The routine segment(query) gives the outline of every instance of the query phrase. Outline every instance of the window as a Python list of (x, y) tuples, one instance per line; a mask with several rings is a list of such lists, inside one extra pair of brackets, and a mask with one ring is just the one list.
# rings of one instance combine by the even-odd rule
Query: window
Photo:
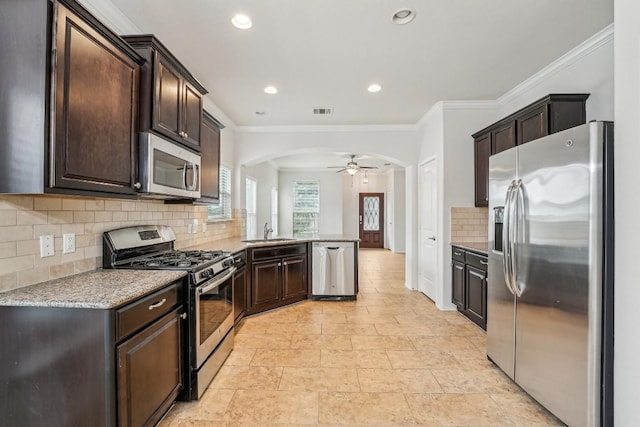
[(257, 231), (257, 183), (255, 179), (248, 177), (246, 179), (246, 236), (255, 236)]
[(221, 165), (219, 174), (220, 190), (219, 201), (218, 205), (210, 205), (208, 209), (208, 220), (222, 220), (231, 219), (231, 169)]
[(293, 190), (293, 235), (303, 233), (312, 233), (317, 234), (319, 230), (319, 181), (294, 181)]
[(271, 191), (271, 226), (274, 235), (278, 235), (278, 188), (273, 187)]

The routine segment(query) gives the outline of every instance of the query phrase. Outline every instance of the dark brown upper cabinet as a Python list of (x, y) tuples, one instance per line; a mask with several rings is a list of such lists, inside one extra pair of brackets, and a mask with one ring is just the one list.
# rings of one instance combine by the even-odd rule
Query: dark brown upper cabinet
[(152, 130), (195, 151), (201, 151), (203, 102), (203, 96), (208, 92), (162, 43), (152, 35), (130, 35), (122, 37), (147, 60), (141, 71), (140, 112), (140, 131), (147, 131)]
[(0, 116), (6, 119), (0, 128), (0, 193), (26, 193), (30, 194), (57, 193), (115, 197), (136, 197), (139, 75), (144, 59), (130, 46), (73, 0), (35, 1), (4, 2), (0, 16), (0, 38), (13, 41), (5, 44), (0, 65)]
[[(590, 94), (550, 94), (483, 129), (472, 135), (474, 140), (475, 196), (475, 206), (488, 206), (488, 160), (489, 156), (536, 139), (582, 124), (586, 123), (586, 101)], [(487, 147), (491, 149), (487, 154)]]
[(211, 116), (208, 112), (204, 111), (201, 138), (201, 195), (200, 202), (217, 202), (219, 199), (219, 182), (220, 160), (220, 133), (224, 126)]
[(490, 132), (475, 138), (474, 148), (475, 176), (475, 206), (488, 206), (488, 184), (489, 162), (489, 158), (491, 154), (491, 133)]
[(514, 119), (505, 123), (491, 131), (492, 144), (491, 147), (491, 154), (495, 154), (506, 150), (515, 146), (516, 144), (516, 123)]
[(89, 19), (58, 3), (57, 8), (54, 72), (55, 78), (55, 131), (51, 149), (53, 154), (51, 181), (51, 188), (84, 190), (136, 195), (135, 185), (137, 174), (137, 121), (139, 72), (140, 68), (136, 58), (118, 47), (115, 35), (105, 33)]

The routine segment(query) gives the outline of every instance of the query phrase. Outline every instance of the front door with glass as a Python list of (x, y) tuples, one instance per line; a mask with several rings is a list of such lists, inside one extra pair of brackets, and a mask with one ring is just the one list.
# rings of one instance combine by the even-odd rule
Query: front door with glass
[(365, 248), (384, 248), (384, 193), (359, 193), (359, 229), (360, 247)]

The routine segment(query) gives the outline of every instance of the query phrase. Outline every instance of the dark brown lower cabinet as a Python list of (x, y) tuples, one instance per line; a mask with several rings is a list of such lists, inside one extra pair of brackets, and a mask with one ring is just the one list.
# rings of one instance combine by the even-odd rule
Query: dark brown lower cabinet
[(452, 302), (460, 309), (464, 309), (465, 291), (465, 264), (458, 261), (452, 261)]
[(487, 309), (486, 297), (487, 293), (487, 256), (479, 253), (469, 251), (453, 245), (452, 250), (452, 303), (455, 304), (459, 312), (463, 314), (486, 331)]
[(309, 293), (308, 285), (307, 244), (301, 244), (255, 248), (250, 250), (250, 269), (251, 273), (250, 282), (251, 303), (247, 310), (247, 314), (253, 314), (285, 305), (294, 302), (306, 299)]
[(472, 266), (467, 265), (465, 269), (466, 275), (466, 287), (465, 314), (473, 321), (484, 329), (486, 329), (486, 306), (487, 278), (486, 271), (481, 270)]
[(62, 426), (75, 427), (98, 426), (103, 427), (156, 425), (183, 387), (182, 340), (183, 320), (182, 281), (177, 281), (149, 295), (115, 309), (7, 306), (0, 306), (0, 344), (0, 426)]
[(244, 250), (240, 253), (235, 253), (234, 258), (239, 261), (236, 261), (237, 270), (234, 275), (233, 280), (233, 292), (234, 314), (235, 321), (236, 323), (242, 319), (246, 311), (247, 305), (247, 299), (250, 293), (247, 287), (248, 285), (246, 267), (246, 254)]
[(267, 306), (281, 299), (281, 259), (257, 262), (252, 265), (252, 309), (258, 310), (263, 306)]
[(183, 384), (181, 336), (181, 317), (182, 307), (170, 313), (117, 346), (117, 367), (118, 421), (120, 426), (132, 426), (155, 425), (172, 404)]

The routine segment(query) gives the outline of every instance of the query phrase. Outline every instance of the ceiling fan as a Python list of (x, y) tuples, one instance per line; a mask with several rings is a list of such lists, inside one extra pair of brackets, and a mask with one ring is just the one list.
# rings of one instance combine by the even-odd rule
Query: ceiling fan
[(354, 175), (361, 169), (377, 169), (377, 166), (359, 166), (354, 160), (356, 155), (350, 155), (351, 159), (345, 166), (329, 166), (329, 168), (341, 168), (336, 172), (339, 173), (345, 171), (350, 175)]

